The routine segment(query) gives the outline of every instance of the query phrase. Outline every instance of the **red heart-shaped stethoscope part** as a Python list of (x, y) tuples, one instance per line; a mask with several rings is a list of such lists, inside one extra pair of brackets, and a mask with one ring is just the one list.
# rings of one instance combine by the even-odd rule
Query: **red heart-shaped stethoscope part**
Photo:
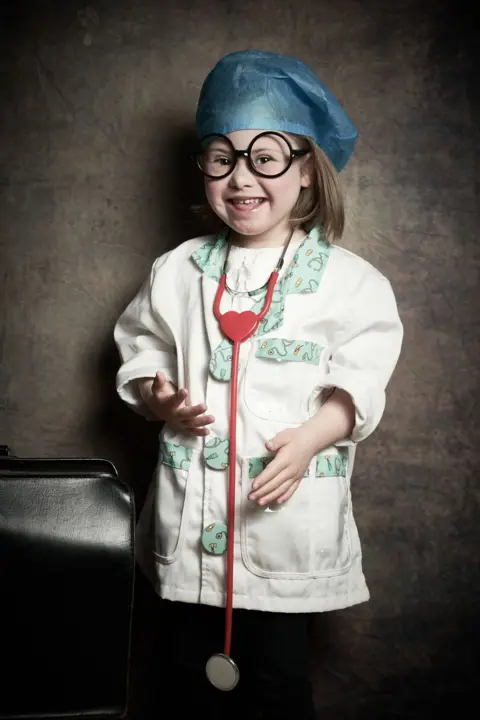
[(222, 331), (228, 338), (234, 342), (241, 342), (249, 338), (255, 331), (259, 323), (259, 317), (253, 311), (246, 311), (239, 313), (235, 311), (229, 311), (220, 318), (220, 326)]

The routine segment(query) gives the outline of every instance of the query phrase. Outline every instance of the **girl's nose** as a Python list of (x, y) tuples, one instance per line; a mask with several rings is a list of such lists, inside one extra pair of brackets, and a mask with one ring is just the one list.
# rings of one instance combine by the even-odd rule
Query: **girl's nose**
[(253, 174), (249, 166), (247, 157), (238, 157), (236, 165), (230, 176), (229, 183), (232, 187), (239, 187), (250, 186), (253, 184), (254, 180)]

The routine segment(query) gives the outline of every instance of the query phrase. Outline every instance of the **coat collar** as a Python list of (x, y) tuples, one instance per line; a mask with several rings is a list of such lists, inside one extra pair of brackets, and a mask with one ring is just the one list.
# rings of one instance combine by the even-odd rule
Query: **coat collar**
[[(331, 246), (324, 238), (320, 226), (315, 226), (305, 238), (296, 252), (285, 273), (278, 283), (278, 292), (283, 295), (294, 293), (312, 293), (318, 290), (319, 284), (329, 257)], [(224, 229), (219, 234), (208, 241), (192, 254), (191, 259), (205, 275), (219, 282), (227, 255), (227, 237), (228, 229)], [(263, 303), (262, 296), (259, 301)]]

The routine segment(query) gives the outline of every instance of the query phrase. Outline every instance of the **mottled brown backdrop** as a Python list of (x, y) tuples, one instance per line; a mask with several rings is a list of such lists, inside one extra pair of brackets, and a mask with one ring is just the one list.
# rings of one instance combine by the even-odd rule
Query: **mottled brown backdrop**
[[(435, 718), (442, 710), (458, 711), (475, 689), (479, 639), (478, 490), (479, 444), (478, 380), (479, 376), (478, 93), (474, 22), (461, 2), (345, 0), (92, 0), (92, 4), (20, 0), (2, 4), (0, 111), (0, 443), (9, 443), (18, 455), (100, 455), (113, 461), (124, 479), (134, 487), (140, 508), (156, 456), (155, 429), (122, 406), (113, 389), (118, 358), (112, 341), (112, 325), (160, 252), (204, 230), (187, 208), (203, 196), (198, 179), (183, 157), (192, 148), (194, 111), (201, 83), (217, 59), (228, 51), (257, 48), (294, 54), (311, 65), (343, 103), (361, 132), (357, 152), (342, 176), (349, 211), (345, 245), (374, 263), (393, 282), (405, 328), (404, 350), (388, 394), (388, 406), (380, 429), (359, 450), (353, 493), (372, 599), (368, 604), (318, 618), (312, 663), (320, 718)], [(132, 668), (132, 710), (139, 708), (160, 676), (148, 671), (153, 636), (146, 620), (154, 606), (143, 588), (137, 595)]]

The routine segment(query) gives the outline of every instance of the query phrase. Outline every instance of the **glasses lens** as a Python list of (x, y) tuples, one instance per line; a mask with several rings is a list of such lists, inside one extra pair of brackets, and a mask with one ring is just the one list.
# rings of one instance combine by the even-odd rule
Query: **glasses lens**
[(256, 171), (264, 176), (274, 176), (284, 172), (291, 162), (291, 153), (290, 148), (286, 141), (279, 135), (270, 135), (266, 134), (256, 139), (251, 148), (250, 153), (251, 162)]
[(198, 162), (203, 172), (210, 176), (217, 177), (221, 177), (229, 173), (234, 165), (235, 159), (231, 145), (225, 139), (220, 136), (218, 137), (213, 137), (203, 151), (198, 157)]

